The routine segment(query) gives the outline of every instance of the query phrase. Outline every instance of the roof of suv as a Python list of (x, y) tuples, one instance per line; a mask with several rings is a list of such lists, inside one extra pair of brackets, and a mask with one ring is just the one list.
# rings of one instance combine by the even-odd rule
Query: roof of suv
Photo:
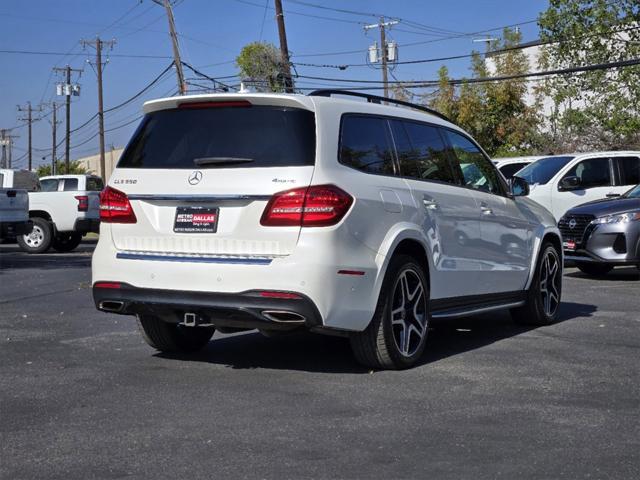
[(241, 101), (245, 100), (255, 105), (279, 105), (316, 111), (318, 105), (329, 104), (355, 109), (359, 112), (364, 112), (403, 118), (408, 118), (420, 121), (427, 121), (461, 130), (458, 126), (441, 118), (436, 115), (406, 107), (401, 107), (394, 105), (385, 105), (344, 98), (295, 94), (267, 93), (218, 93), (216, 94), (203, 94), (163, 98), (149, 101), (144, 103), (142, 111), (146, 114), (157, 111), (177, 108), (182, 104), (214, 101), (219, 102), (230, 101)]

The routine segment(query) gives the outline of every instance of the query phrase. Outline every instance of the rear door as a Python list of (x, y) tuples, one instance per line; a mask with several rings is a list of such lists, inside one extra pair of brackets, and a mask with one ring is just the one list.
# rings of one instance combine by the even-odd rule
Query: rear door
[(446, 145), (439, 128), (428, 124), (403, 120), (390, 120), (398, 158), (401, 176), (404, 177), (411, 190), (417, 210), (418, 217), (417, 221), (422, 227), (426, 237), (429, 241), (434, 270), (431, 274), (431, 298), (446, 298), (477, 294), (478, 274), (481, 268), (481, 259), (477, 247), (480, 241), (480, 232), (476, 202), (468, 191), (458, 185), (447, 151)]
[(523, 289), (529, 272), (533, 231), (537, 224), (537, 218), (523, 205), (506, 195), (506, 185), (495, 167), (475, 143), (463, 134), (446, 129), (446, 134), (455, 159), (460, 165), (460, 172), (466, 187), (476, 200), (480, 229), (480, 240), (477, 244), (476, 250), (481, 258), (482, 269), (477, 287), (477, 294), (486, 294), (498, 292), (511, 292)]
[(147, 252), (234, 255), (287, 255), (295, 248), (301, 227), (264, 227), (259, 223), (268, 200), (275, 192), (309, 186), (314, 171), (316, 134), (314, 113), (308, 110), (275, 105), (254, 105), (244, 101), (225, 102), (186, 104), (184, 108), (161, 110), (146, 115), (122, 156), (110, 180), (110, 186), (127, 194), (137, 219), (135, 224), (113, 224), (111, 228), (113, 241), (119, 250)]

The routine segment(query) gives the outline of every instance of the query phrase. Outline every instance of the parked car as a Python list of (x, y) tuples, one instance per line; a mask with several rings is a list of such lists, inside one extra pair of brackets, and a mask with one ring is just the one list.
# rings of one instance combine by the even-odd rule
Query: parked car
[(86, 233), (91, 232), (97, 232), (99, 228), (99, 193), (103, 186), (102, 178), (92, 175), (59, 175), (40, 178), (41, 191), (29, 193), (29, 199), (30, 207), (29, 214), (33, 224), (33, 229), (30, 234), (17, 236), (17, 240), (20, 248), (28, 253), (44, 253), (51, 247), (60, 252), (66, 252), (71, 251), (77, 247)]
[(566, 260), (574, 261), (580, 270), (591, 275), (604, 275), (616, 266), (633, 265), (640, 267), (640, 185), (638, 185), (619, 197), (586, 203), (569, 210), (560, 220), (558, 225), (563, 237), (563, 245)]
[[(334, 91), (317, 91), (307, 96), (275, 94), (215, 94), (161, 99), (144, 103), (145, 116), (123, 154), (101, 198), (101, 235), (92, 259), (93, 297), (98, 310), (137, 317), (147, 344), (164, 352), (189, 352), (205, 347), (215, 329), (227, 333), (256, 328), (266, 333), (304, 328), (319, 333), (349, 337), (357, 360), (373, 368), (405, 368), (416, 364), (425, 347), (430, 319), (455, 317), (508, 308), (519, 323), (548, 324), (557, 317), (562, 285), (562, 250), (560, 233), (550, 212), (524, 196), (529, 186), (520, 178), (509, 186), (477, 143), (465, 132), (432, 110), (400, 101), (343, 91), (339, 99)], [(460, 165), (475, 164), (482, 178), (467, 177)], [(504, 250), (503, 237), (519, 243), (521, 250)], [(465, 231), (466, 241), (458, 241), (460, 232)]]
[(17, 235), (28, 234), (31, 230), (33, 226), (29, 218), (29, 199), (27, 190), (0, 188), (0, 240), (11, 238), (15, 238)]
[(522, 156), (518, 157), (493, 158), (493, 162), (506, 179), (508, 180), (514, 176), (519, 171), (523, 168), (541, 158), (540, 156)]
[(34, 173), (26, 170), (0, 169), (0, 240), (9, 239), (14, 239), (17, 235), (28, 234), (31, 230), (33, 226), (29, 218), (29, 204), (28, 191), (39, 190), (38, 176)]
[(619, 152), (597, 152), (545, 157), (520, 170), (516, 175), (524, 179), (531, 185), (529, 197), (550, 210), (558, 221), (569, 209), (583, 203), (619, 195), (640, 182), (640, 151), (621, 151)]

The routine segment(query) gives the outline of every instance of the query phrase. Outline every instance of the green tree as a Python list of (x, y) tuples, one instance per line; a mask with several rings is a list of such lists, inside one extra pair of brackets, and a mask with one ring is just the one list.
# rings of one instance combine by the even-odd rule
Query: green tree
[(236, 58), (236, 64), (240, 71), (241, 77), (264, 84), (267, 90), (274, 92), (284, 92), (284, 85), (283, 68), (280, 52), (273, 44), (265, 42), (253, 42), (244, 46), (239, 54)]
[[(58, 160), (56, 163), (56, 173), (59, 174), (69, 173), (70, 174), (84, 174), (88, 172), (85, 167), (81, 165), (79, 161), (70, 161), (70, 168), (68, 173), (66, 170), (66, 163), (62, 160)], [(45, 164), (37, 167), (36, 174), (40, 177), (48, 176), (52, 174), (50, 164)]]
[[(550, 119), (549, 136), (556, 149), (562, 151), (576, 150), (636, 148), (640, 146), (640, 66), (632, 66), (617, 69), (593, 71), (552, 77), (545, 81), (540, 91), (551, 98), (553, 103)], [(555, 42), (545, 48), (540, 60), (540, 69), (559, 68), (604, 63), (640, 57), (640, 2), (633, 0), (551, 0), (548, 9), (540, 15), (541, 40)]]
[(489, 53), (486, 57), (474, 52), (471, 64), (472, 78), (467, 82), (463, 82), (460, 87), (453, 87), (445, 66), (439, 70), (439, 88), (434, 97), (429, 103), (432, 107), (446, 115), (472, 134), (491, 156), (515, 155), (528, 153), (536, 149), (535, 139), (539, 137), (538, 133), (540, 119), (535, 106), (527, 105), (526, 98), (528, 91), (526, 82), (520, 78), (494, 82), (490, 81), (481, 82), (488, 77), (518, 75), (529, 71), (529, 63), (526, 55), (520, 50), (512, 50), (501, 53), (490, 54), (494, 50), (508, 49), (519, 44), (521, 40), (521, 34), (517, 31), (508, 28), (503, 31), (502, 39), (494, 41), (489, 45)]

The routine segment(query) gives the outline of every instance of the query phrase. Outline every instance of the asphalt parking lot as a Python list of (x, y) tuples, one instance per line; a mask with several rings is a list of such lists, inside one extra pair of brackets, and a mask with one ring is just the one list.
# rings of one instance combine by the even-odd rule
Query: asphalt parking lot
[(370, 372), (355, 364), (345, 339), (299, 334), (270, 339), (254, 333), (215, 337), (206, 350), (193, 356), (173, 357), (154, 353), (140, 338), (133, 318), (101, 313), (93, 308), (90, 287), (91, 243), (84, 243), (76, 253), (27, 256), (14, 245), (0, 245), (0, 479), (67, 478), (506, 478), (640, 478), (640, 278), (636, 268), (618, 269), (601, 280), (588, 279), (575, 269), (566, 269), (561, 320), (552, 326), (532, 329), (515, 326), (505, 313), (435, 324), (421, 366), (405, 372)]

